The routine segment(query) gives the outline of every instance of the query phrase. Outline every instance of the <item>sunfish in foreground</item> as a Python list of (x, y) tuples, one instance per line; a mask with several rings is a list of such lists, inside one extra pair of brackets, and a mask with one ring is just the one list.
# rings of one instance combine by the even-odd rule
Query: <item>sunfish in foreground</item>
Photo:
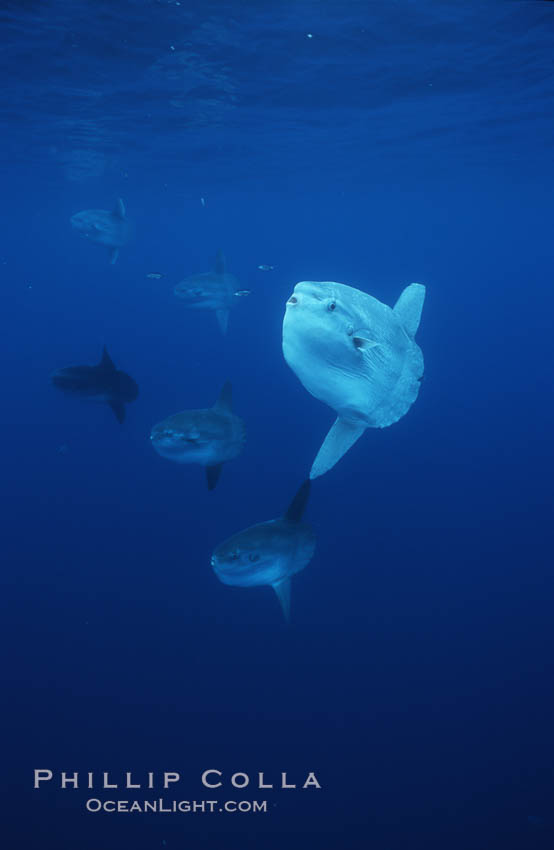
[(77, 213), (71, 217), (71, 225), (80, 235), (95, 243), (108, 247), (110, 252), (110, 263), (114, 264), (118, 257), (120, 248), (128, 242), (132, 232), (132, 226), (126, 217), (125, 208), (122, 200), (118, 199), (114, 211), (89, 209)]
[(132, 377), (121, 371), (117, 370), (104, 345), (102, 357), (98, 365), (94, 366), (89, 365), (69, 367), (58, 370), (52, 375), (51, 380), (53, 385), (71, 395), (79, 396), (94, 401), (106, 402), (110, 406), (119, 422), (123, 423), (126, 413), (125, 404), (134, 401), (138, 396), (138, 386)]
[(185, 306), (189, 309), (214, 310), (217, 318), (223, 335), (227, 330), (230, 309), (237, 303), (238, 297), (249, 295), (251, 291), (239, 289), (239, 280), (233, 275), (226, 272), (225, 259), (221, 251), (218, 251), (214, 268), (211, 272), (193, 274), (176, 285), (174, 289), (174, 294), (185, 302)]
[(222, 583), (238, 587), (271, 586), (277, 595), (287, 623), (290, 617), (290, 592), (291, 576), (301, 571), (311, 560), (315, 547), (315, 536), (311, 527), (301, 520), (309, 498), (310, 484), (308, 479), (301, 486), (284, 516), (255, 525), (231, 537), (216, 548), (211, 559), (212, 567)]
[(162, 456), (179, 463), (197, 463), (205, 466), (208, 486), (210, 490), (214, 489), (220, 475), (223, 463), (236, 457), (241, 453), (245, 442), (245, 429), (243, 421), (232, 412), (232, 391), (231, 384), (226, 382), (216, 403), (212, 408), (185, 411), (169, 417), (153, 427), (150, 438), (155, 451)]
[(368, 427), (383, 428), (399, 420), (416, 400), (424, 370), (423, 355), (414, 338), (419, 325), (426, 287), (415, 282), (406, 287), (392, 309), (368, 294), (341, 283), (304, 281), (298, 283), (287, 303), (283, 326), (283, 352), (286, 361), (308, 391), (335, 410), (338, 416), (322, 445), (311, 469), (310, 478), (316, 478), (332, 468)]

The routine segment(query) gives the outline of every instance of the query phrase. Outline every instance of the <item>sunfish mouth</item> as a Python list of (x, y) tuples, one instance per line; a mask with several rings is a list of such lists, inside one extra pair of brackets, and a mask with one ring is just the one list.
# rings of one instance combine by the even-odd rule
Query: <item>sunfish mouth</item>
[(287, 306), (291, 305), (291, 306), (296, 304), (298, 303), (298, 299), (293, 293), (287, 301)]

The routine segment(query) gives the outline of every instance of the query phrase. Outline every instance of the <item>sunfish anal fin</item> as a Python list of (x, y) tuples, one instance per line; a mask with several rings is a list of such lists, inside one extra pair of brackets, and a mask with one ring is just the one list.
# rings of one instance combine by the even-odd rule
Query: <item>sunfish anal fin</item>
[(223, 465), (222, 463), (206, 467), (206, 476), (208, 488), (210, 491), (214, 489), (219, 479)]
[(393, 309), (393, 311), (410, 337), (414, 337), (420, 324), (421, 314), (425, 297), (425, 286), (417, 283), (412, 283), (405, 288), (398, 299)]
[(214, 409), (224, 413), (232, 413), (232, 384), (228, 380), (224, 385), (216, 402), (213, 406)]
[(110, 249), (110, 264), (115, 264), (118, 258), (119, 254), (119, 249), (116, 247), (114, 247)]
[(290, 621), (290, 608), (291, 586), (291, 582), (289, 577), (287, 577), (272, 585), (281, 606), (285, 620), (288, 624)]
[(119, 198), (116, 203), (115, 209), (113, 214), (117, 217), (124, 220), (126, 216), (124, 204), (121, 198)]
[(221, 330), (223, 334), (226, 334), (228, 326), (229, 313), (229, 309), (217, 309), (216, 312), (216, 316)]
[(315, 459), (310, 472), (310, 479), (314, 479), (320, 476), (332, 468), (366, 430), (366, 424), (353, 422), (338, 417), (328, 433)]
[(110, 407), (114, 413), (119, 423), (121, 424), (124, 422), (126, 413), (124, 404), (121, 400), (113, 399), (108, 402)]

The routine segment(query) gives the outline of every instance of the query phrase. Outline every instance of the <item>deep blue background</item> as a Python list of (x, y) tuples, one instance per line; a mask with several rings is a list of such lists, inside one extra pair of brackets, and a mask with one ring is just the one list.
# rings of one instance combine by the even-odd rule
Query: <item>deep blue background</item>
[[(531, 848), (551, 847), (554, 835), (552, 488), (554, 411), (552, 189), (554, 9), (553, 3), (269, 3), (63, 2), (2, 4), (2, 214), (1, 271), (3, 544), (4, 802), (9, 806), (2, 846), (59, 850), (213, 848)], [(332, 471), (315, 483), (308, 514), (319, 538), (314, 561), (293, 582), (293, 623), (286, 629), (271, 590), (240, 591), (220, 585), (208, 565), (212, 548), (233, 531), (282, 512), (310, 467), (334, 414), (306, 393), (282, 359), (280, 337), (284, 303), (297, 280), (332, 279), (363, 288), (390, 305), (411, 280), (429, 287), (418, 338), (427, 364), (420, 396), (406, 418), (384, 432), (368, 432)], [(178, 798), (207, 799), (197, 779), (204, 768), (317, 774), (324, 790), (276, 794), (268, 816), (85, 815), (82, 792), (31, 791), (34, 767), (72, 771), (179, 770), (185, 779)], [(148, 438), (152, 424), (181, 409), (212, 405), (225, 379), (233, 381), (236, 412), (246, 420), (249, 439), (242, 457), (226, 466), (216, 491), (207, 492), (201, 468), (174, 466), (153, 453)], [(49, 386), (49, 373), (67, 364), (96, 362), (105, 342), (117, 366), (137, 378), (141, 394), (120, 428), (109, 409), (67, 399)], [(187, 312), (172, 294), (173, 284), (192, 272), (208, 270), (219, 247), (250, 296), (237, 303), (224, 339), (213, 315)], [(112, 267), (105, 251), (73, 235), (68, 218), (83, 207), (109, 207), (121, 195), (138, 234)]]

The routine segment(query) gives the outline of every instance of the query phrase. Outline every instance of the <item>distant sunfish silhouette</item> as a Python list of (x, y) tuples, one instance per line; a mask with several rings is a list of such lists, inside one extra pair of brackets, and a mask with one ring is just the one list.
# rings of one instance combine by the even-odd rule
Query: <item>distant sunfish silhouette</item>
[(238, 302), (238, 297), (249, 295), (249, 290), (240, 289), (239, 281), (236, 277), (226, 271), (225, 258), (220, 250), (216, 258), (214, 269), (209, 272), (199, 273), (189, 276), (176, 285), (174, 289), (174, 294), (185, 302), (185, 306), (189, 309), (214, 310), (217, 318), (223, 335), (227, 330), (230, 309)]
[(120, 248), (128, 242), (132, 234), (132, 226), (126, 217), (125, 208), (122, 200), (118, 199), (114, 211), (88, 209), (77, 213), (71, 217), (71, 225), (80, 235), (92, 242), (108, 247), (110, 252), (110, 264), (115, 263), (118, 257)]
[(291, 577), (305, 568), (311, 559), (315, 549), (315, 536), (311, 527), (301, 520), (309, 498), (310, 480), (302, 484), (284, 516), (255, 525), (231, 537), (216, 548), (211, 559), (213, 569), (222, 583), (238, 587), (271, 586), (277, 595), (286, 620), (290, 618), (290, 593)]
[(169, 417), (153, 427), (150, 438), (157, 453), (164, 457), (179, 463), (197, 463), (205, 466), (208, 487), (211, 491), (216, 485), (224, 462), (235, 458), (241, 453), (245, 442), (245, 429), (243, 421), (232, 412), (232, 391), (231, 384), (227, 382), (214, 406), (207, 409), (187, 410)]
[(419, 325), (425, 294), (425, 286), (413, 282), (403, 291), (393, 309), (366, 293), (341, 283), (304, 281), (297, 284), (287, 304), (283, 325), (283, 352), (286, 361), (308, 391), (335, 410), (338, 416), (321, 447), (310, 472), (310, 478), (316, 478), (332, 468), (368, 427), (382, 428), (392, 424), (404, 416), (417, 397), (424, 368), (423, 355), (414, 338)]
[(71, 395), (79, 396), (93, 401), (106, 402), (114, 412), (118, 422), (123, 423), (126, 413), (125, 404), (134, 401), (138, 395), (138, 386), (134, 379), (124, 372), (117, 370), (104, 345), (102, 357), (99, 364), (95, 366), (88, 365), (67, 367), (56, 371), (51, 378), (52, 384), (56, 387)]

